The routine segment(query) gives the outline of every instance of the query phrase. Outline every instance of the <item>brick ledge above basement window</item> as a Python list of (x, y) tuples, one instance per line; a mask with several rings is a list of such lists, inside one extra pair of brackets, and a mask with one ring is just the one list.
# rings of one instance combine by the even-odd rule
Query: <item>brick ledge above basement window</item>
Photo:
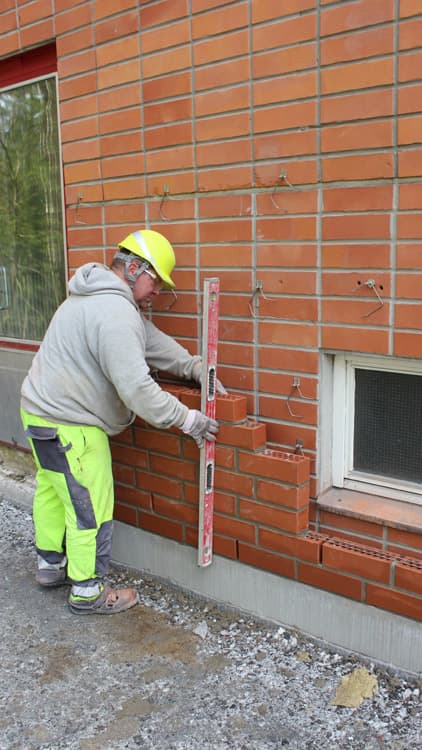
[(355, 491), (338, 488), (331, 488), (319, 497), (317, 504), (318, 510), (325, 510), (339, 514), (410, 531), (414, 533), (422, 533), (422, 506), (374, 495), (366, 494)]

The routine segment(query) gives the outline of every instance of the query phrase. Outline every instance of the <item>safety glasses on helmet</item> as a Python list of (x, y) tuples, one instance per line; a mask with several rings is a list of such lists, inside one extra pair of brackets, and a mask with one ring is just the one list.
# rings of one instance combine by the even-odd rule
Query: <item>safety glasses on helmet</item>
[(154, 283), (154, 287), (156, 290), (160, 290), (164, 287), (162, 281), (152, 269), (145, 269), (144, 273), (145, 273), (152, 279)]

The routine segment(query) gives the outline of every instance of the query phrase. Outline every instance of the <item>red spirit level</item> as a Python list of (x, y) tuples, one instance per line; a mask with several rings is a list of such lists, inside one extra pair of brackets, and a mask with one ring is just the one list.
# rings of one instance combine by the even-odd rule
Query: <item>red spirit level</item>
[[(215, 420), (216, 408), (216, 381), (218, 330), (219, 278), (204, 279), (202, 355), (201, 402), (201, 411)], [(205, 567), (212, 563), (213, 541), (214, 482), (215, 452), (215, 442), (206, 440), (200, 450), (199, 509), (198, 566)]]

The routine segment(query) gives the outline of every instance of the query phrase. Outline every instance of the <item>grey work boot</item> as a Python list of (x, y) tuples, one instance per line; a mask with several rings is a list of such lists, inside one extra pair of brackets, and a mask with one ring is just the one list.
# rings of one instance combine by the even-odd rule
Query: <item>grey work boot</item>
[(104, 587), (98, 597), (92, 598), (75, 597), (71, 592), (68, 603), (70, 609), (73, 613), (86, 615), (93, 614), (115, 614), (126, 610), (136, 605), (139, 601), (138, 594), (135, 589), (113, 589), (105, 584)]
[(67, 578), (66, 567), (62, 567), (60, 568), (42, 568), (37, 570), (35, 577), (37, 583), (44, 587), (58, 587), (64, 585), (70, 584)]

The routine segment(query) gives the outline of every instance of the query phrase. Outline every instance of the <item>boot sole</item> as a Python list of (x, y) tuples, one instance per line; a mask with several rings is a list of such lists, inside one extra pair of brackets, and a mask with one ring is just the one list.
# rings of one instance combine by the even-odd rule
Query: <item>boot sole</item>
[(106, 608), (102, 606), (95, 608), (80, 608), (76, 607), (69, 602), (68, 601), (68, 606), (70, 610), (73, 614), (88, 615), (108, 615), (117, 614), (126, 611), (134, 606), (139, 603), (139, 597), (136, 597), (134, 601), (121, 606), (113, 607), (108, 607)]

